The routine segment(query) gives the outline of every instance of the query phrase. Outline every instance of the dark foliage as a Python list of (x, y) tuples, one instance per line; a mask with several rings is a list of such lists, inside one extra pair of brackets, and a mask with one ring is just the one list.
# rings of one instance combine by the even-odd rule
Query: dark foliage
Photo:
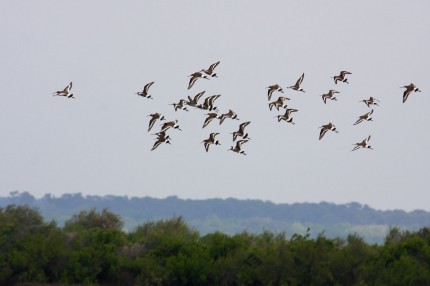
[(31, 207), (11, 205), (0, 209), (0, 285), (38, 285), (47, 284), (66, 285), (75, 284), (98, 285), (430, 285), (430, 228), (423, 228), (415, 232), (391, 229), (382, 245), (369, 245), (358, 235), (351, 235), (346, 239), (328, 239), (322, 234), (312, 239), (309, 230), (302, 234), (295, 234), (288, 238), (285, 234), (266, 231), (259, 234), (242, 233), (231, 236), (217, 232), (202, 236), (187, 225), (182, 217), (148, 222), (127, 233), (121, 230), (121, 218), (107, 209), (101, 211), (91, 210), (77, 213), (62, 227), (43, 221), (39, 212)]

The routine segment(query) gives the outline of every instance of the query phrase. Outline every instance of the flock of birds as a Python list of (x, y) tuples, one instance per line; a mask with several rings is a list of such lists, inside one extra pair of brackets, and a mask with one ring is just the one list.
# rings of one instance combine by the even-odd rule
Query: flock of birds
[[(179, 110), (185, 111), (189, 111), (188, 107), (209, 111), (206, 115), (202, 127), (203, 129), (207, 126), (215, 119), (219, 119), (219, 125), (223, 124), (226, 119), (239, 120), (238, 115), (231, 109), (224, 114), (218, 115), (219, 108), (213, 104), (222, 96), (218, 94), (206, 97), (202, 103), (199, 103), (200, 99), (205, 95), (205, 90), (192, 97), (190, 96), (186, 99), (180, 99), (178, 103), (172, 103), (175, 112)], [(157, 149), (162, 143), (171, 144), (171, 137), (166, 133), (170, 130), (181, 130), (177, 119), (170, 121), (166, 120), (165, 116), (158, 112), (147, 115), (150, 117), (148, 131), (149, 133), (157, 121), (166, 121), (161, 126), (160, 130), (152, 135), (156, 136), (155, 142), (150, 151)], [(279, 96), (277, 100), (271, 101), (272, 96), (275, 92), (284, 93), (283, 89), (278, 83), (267, 87), (268, 104), (270, 112), (274, 107), (278, 111), (283, 108), (285, 113), (275, 116), (279, 122), (284, 121), (293, 124), (293, 113), (300, 111), (290, 107), (284, 102), (291, 99), (284, 96)], [(240, 124), (237, 131), (231, 133), (233, 138), (233, 145), (228, 150), (244, 155), (247, 155), (241, 146), (246, 143), (251, 139), (245, 129), (252, 121), (247, 121)], [(214, 70), (220, 64), (220, 60), (205, 69), (192, 73), (188, 85), (188, 91), (192, 88), (197, 80), (202, 79), (208, 80), (218, 77)], [(208, 138), (203, 140), (204, 148), (208, 153), (210, 145), (222, 145), (216, 138), (220, 133), (214, 132), (209, 134)], [(53, 96), (61, 96), (75, 99), (74, 95), (71, 91), (73, 85), (71, 81), (64, 89), (53, 93)], [(421, 91), (415, 84), (411, 83), (402, 87), (406, 89), (403, 94), (403, 103), (405, 103), (411, 93)], [(334, 124), (330, 122), (320, 127), (319, 139), (320, 141), (329, 130), (338, 133)], [(362, 148), (367, 149), (373, 149), (369, 142), (372, 136), (370, 135), (360, 142), (355, 143), (352, 151)], [(349, 84), (347, 76), (352, 74), (347, 71), (341, 71), (340, 74), (332, 77), (336, 85), (339, 82)], [(148, 91), (155, 82), (150, 82), (144, 86), (143, 90), (135, 93), (139, 96), (149, 99), (155, 99)], [(338, 91), (331, 89), (325, 94), (321, 95), (324, 105), (329, 100), (337, 101), (335, 94), (339, 93)], [(356, 125), (366, 121), (372, 121), (373, 108), (370, 111), (360, 116), (353, 125)], [(295, 91), (304, 92), (306, 91), (301, 87), (304, 79), (304, 72), (293, 86), (286, 87)], [(375, 106), (379, 106), (380, 101), (373, 97), (359, 101), (365, 103), (368, 108)]]

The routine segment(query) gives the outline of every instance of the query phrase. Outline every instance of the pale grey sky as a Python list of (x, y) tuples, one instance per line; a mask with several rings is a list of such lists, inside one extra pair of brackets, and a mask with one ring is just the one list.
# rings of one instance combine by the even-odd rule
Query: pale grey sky
[[(428, 132), (430, 96), (429, 76), (430, 64), (430, 1), (142, 1), (101, 1), (0, 1), (0, 88), (0, 193), (5, 195), (14, 190), (27, 191), (37, 196), (49, 193), (59, 196), (64, 193), (166, 197), (170, 195), (194, 199), (219, 198), (259, 199), (282, 203), (327, 201), (337, 203), (356, 201), (380, 209), (430, 209), (430, 181), (428, 177), (430, 136)], [(247, 156), (225, 151), (232, 145), (231, 133), (238, 129), (238, 121), (226, 121), (220, 126), (215, 121), (202, 130), (205, 112), (193, 109), (189, 112), (175, 112), (169, 104), (204, 90), (209, 94), (222, 94), (216, 104), (222, 111), (235, 110), (241, 120), (253, 122), (246, 128), (252, 140), (243, 146)], [(287, 105), (300, 110), (295, 116), (296, 125), (278, 122), (273, 117), (282, 112), (268, 111), (266, 86), (276, 83), (283, 86), (291, 100)], [(172, 145), (163, 145), (151, 153), (154, 137), (147, 132), (148, 114), (161, 111), (168, 119), (178, 119), (182, 130), (169, 132), (173, 139)], [(191, 90), (187, 91), (188, 75), (219, 60), (218, 79), (197, 81)], [(360, 100), (373, 96), (381, 100), (381, 107), (374, 107), (373, 121), (352, 126), (358, 116), (370, 111)], [(213, 146), (206, 154), (201, 141), (211, 132), (220, 132), (221, 146)], [(52, 92), (64, 88), (72, 80), (76, 100), (51, 96)], [(402, 103), (402, 86), (414, 82), (424, 92), (412, 94), (406, 103)], [(147, 100), (134, 94), (150, 81), (156, 81), (151, 88), (155, 100)], [(319, 126), (332, 121), (341, 133), (328, 133), (318, 142)], [(374, 150), (351, 151), (354, 144), (370, 135)], [(350, 70), (349, 84), (334, 85), (332, 78), (342, 70)], [(320, 95), (333, 88), (339, 91), (337, 102), (331, 101), (324, 105)], [(303, 94), (285, 88), (294, 83), (304, 71)]]

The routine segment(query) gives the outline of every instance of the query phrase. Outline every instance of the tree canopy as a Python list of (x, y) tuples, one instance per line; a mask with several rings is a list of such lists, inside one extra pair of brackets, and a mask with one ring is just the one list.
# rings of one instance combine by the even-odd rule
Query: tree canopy
[(43, 221), (38, 210), (27, 206), (11, 205), (0, 209), (0, 285), (30, 284), (143, 285), (430, 285), (430, 228), (423, 228), (414, 232), (392, 228), (382, 245), (368, 244), (360, 237), (353, 234), (344, 239), (328, 239), (321, 233), (315, 238), (310, 237), (310, 229), (301, 233), (289, 234), (266, 231), (259, 234), (244, 232), (233, 235), (216, 232), (202, 235), (187, 224), (181, 216), (144, 223), (128, 233), (121, 230), (122, 220), (118, 215), (107, 209), (82, 211), (72, 216), (62, 228), (53, 223)]

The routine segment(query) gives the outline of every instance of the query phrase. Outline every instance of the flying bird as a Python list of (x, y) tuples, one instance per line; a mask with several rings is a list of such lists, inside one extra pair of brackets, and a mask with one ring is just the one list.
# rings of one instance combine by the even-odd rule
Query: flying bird
[(286, 109), (286, 112), (282, 115), (278, 115), (274, 117), (278, 119), (278, 122), (281, 122), (283, 120), (289, 123), (296, 124), (293, 121), (293, 117), (290, 115), (294, 112), (296, 112), (299, 110), (295, 109)]
[(213, 110), (217, 112), (218, 110), (218, 108), (214, 106), (214, 102), (222, 95), (213, 95), (206, 98), (203, 104), (200, 104), (195, 107), (197, 108), (211, 111)]
[(245, 155), (247, 154), (241, 149), (241, 145), (249, 141), (250, 140), (238, 140), (236, 143), (236, 147), (235, 145), (234, 149), (232, 145), (229, 150), (230, 150), (237, 153)]
[(338, 81), (339, 81), (349, 84), (349, 82), (347, 80), (346, 75), (352, 74), (350, 72), (346, 71), (341, 71), (339, 75), (331, 77), (335, 80), (334, 81), (336, 85)]
[(280, 96), (277, 100), (270, 103), (269, 104), (269, 108), (271, 111), (274, 106), (279, 112), (279, 108), (283, 106), (285, 109), (286, 105), (284, 107), (284, 102), (286, 100), (290, 100), (290, 99), (286, 97)]
[(297, 81), (295, 85), (288, 87), (289, 88), (297, 91), (306, 92), (301, 88), (300, 87), (301, 83), (302, 84), (304, 77), (304, 72), (299, 79)]
[(154, 150), (163, 143), (169, 144), (171, 145), (170, 141), (168, 139), (164, 138), (165, 139), (157, 139), (157, 141), (156, 141), (151, 149), (152, 152)]
[(153, 99), (153, 97), (147, 92), (149, 92), (149, 88), (155, 83), (153, 82), (151, 82), (147, 84), (144, 87), (144, 88), (142, 92), (139, 92), (135, 93), (139, 96), (141, 96), (147, 98)]
[(209, 138), (202, 141), (201, 143), (204, 143), (204, 146), (207, 153), (209, 149), (209, 147), (212, 144), (218, 145), (221, 145), (218, 140), (215, 139), (216, 136), (220, 134), (218, 133), (210, 133), (210, 134)]
[(213, 119), (218, 118), (218, 117), (217, 113), (213, 113), (215, 112), (206, 114), (207, 116), (207, 118), (206, 118), (202, 127), (203, 128), (205, 128)]
[(197, 79), (202, 78), (208, 79), (209, 81), (209, 79), (206, 75), (201, 72), (196, 72), (192, 74), (188, 77), (192, 77), (191, 78), (189, 82), (188, 89), (191, 89), (194, 84), (197, 80)]
[(148, 133), (151, 130), (157, 120), (161, 120), (159, 121), (165, 120), (164, 116), (159, 113), (153, 113), (155, 114), (151, 114), (146, 117), (151, 117), (150, 121), (149, 122)]
[(374, 105), (379, 106), (378, 102), (380, 101), (373, 97), (368, 98), (370, 99), (365, 99), (358, 102), (364, 102), (370, 109), (370, 105)]
[(203, 95), (204, 95), (205, 91), (203, 91), (194, 96), (194, 98), (192, 98), (189, 96), (188, 95), (188, 100), (187, 105), (195, 107), (196, 105), (197, 107), (198, 101)]
[(365, 148), (370, 149), (374, 150), (373, 149), (368, 143), (371, 137), (371, 135), (369, 135), (368, 138), (365, 139), (361, 142), (353, 144), (354, 146), (355, 144), (355, 146), (352, 151), (354, 151), (360, 148)]
[(216, 73), (214, 72), (215, 68), (219, 65), (220, 61), (217, 62), (211, 65), (210, 66), (207, 70), (202, 69), (201, 71), (208, 75), (209, 76), (213, 77), (217, 77)]
[(321, 129), (319, 137), (319, 140), (321, 140), (326, 133), (330, 130), (331, 131), (335, 131), (333, 132), (339, 133), (336, 129), (335, 125), (331, 123), (329, 123), (320, 127)]
[(178, 109), (186, 111), (188, 112), (189, 111), (186, 107), (187, 103), (187, 101), (183, 99), (182, 99), (178, 102), (180, 103), (174, 103), (169, 105), (173, 105), (173, 106), (175, 110), (175, 113)]
[(239, 120), (239, 118), (238, 118), (236, 113), (230, 109), (228, 113), (223, 114), (219, 116), (220, 121), (219, 124), (221, 125), (226, 118), (230, 118), (232, 119)]
[(245, 133), (245, 127), (249, 125), (251, 122), (249, 121), (247, 122), (245, 122), (239, 125), (239, 127), (238, 131), (236, 131), (230, 134), (233, 134), (233, 140), (234, 142), (237, 138), (238, 137), (243, 137), (241, 138), (250, 140), (249, 136), (248, 138), (248, 133)]
[(157, 137), (156, 141), (157, 140), (169, 140), (170, 138), (170, 136), (166, 134), (166, 131), (161, 131), (159, 132), (151, 135), (156, 135)]
[(171, 128), (180, 130), (181, 131), (182, 131), (179, 126), (178, 124), (178, 120), (174, 120), (174, 121), (165, 122), (162, 126), (161, 128), (161, 132), (166, 131)]
[(76, 99), (73, 97), (73, 93), (70, 93), (71, 88), (72, 90), (72, 85), (73, 85), (71, 81), (69, 84), (69, 85), (66, 86), (63, 90), (57, 91), (53, 93), (53, 96), (64, 96), (68, 98), (72, 98)]
[(371, 116), (373, 113), (373, 108), (371, 111), (361, 116), (359, 116), (358, 120), (352, 125), (356, 125), (364, 121), (373, 121)]
[(404, 86), (401, 88), (406, 88), (406, 89), (403, 94), (403, 103), (405, 103), (409, 95), (413, 92), (421, 92), (421, 90), (414, 85), (416, 84), (411, 83), (411, 84)]
[(328, 90), (330, 91), (326, 94), (321, 95), (325, 105), (327, 100), (328, 99), (337, 101), (337, 99), (334, 95), (335, 93), (339, 93), (338, 91), (332, 90)]
[(273, 85), (272, 85), (266, 88), (268, 88), (268, 99), (270, 102), (273, 92), (277, 91), (283, 93), (283, 91), (282, 87), (277, 84)]

